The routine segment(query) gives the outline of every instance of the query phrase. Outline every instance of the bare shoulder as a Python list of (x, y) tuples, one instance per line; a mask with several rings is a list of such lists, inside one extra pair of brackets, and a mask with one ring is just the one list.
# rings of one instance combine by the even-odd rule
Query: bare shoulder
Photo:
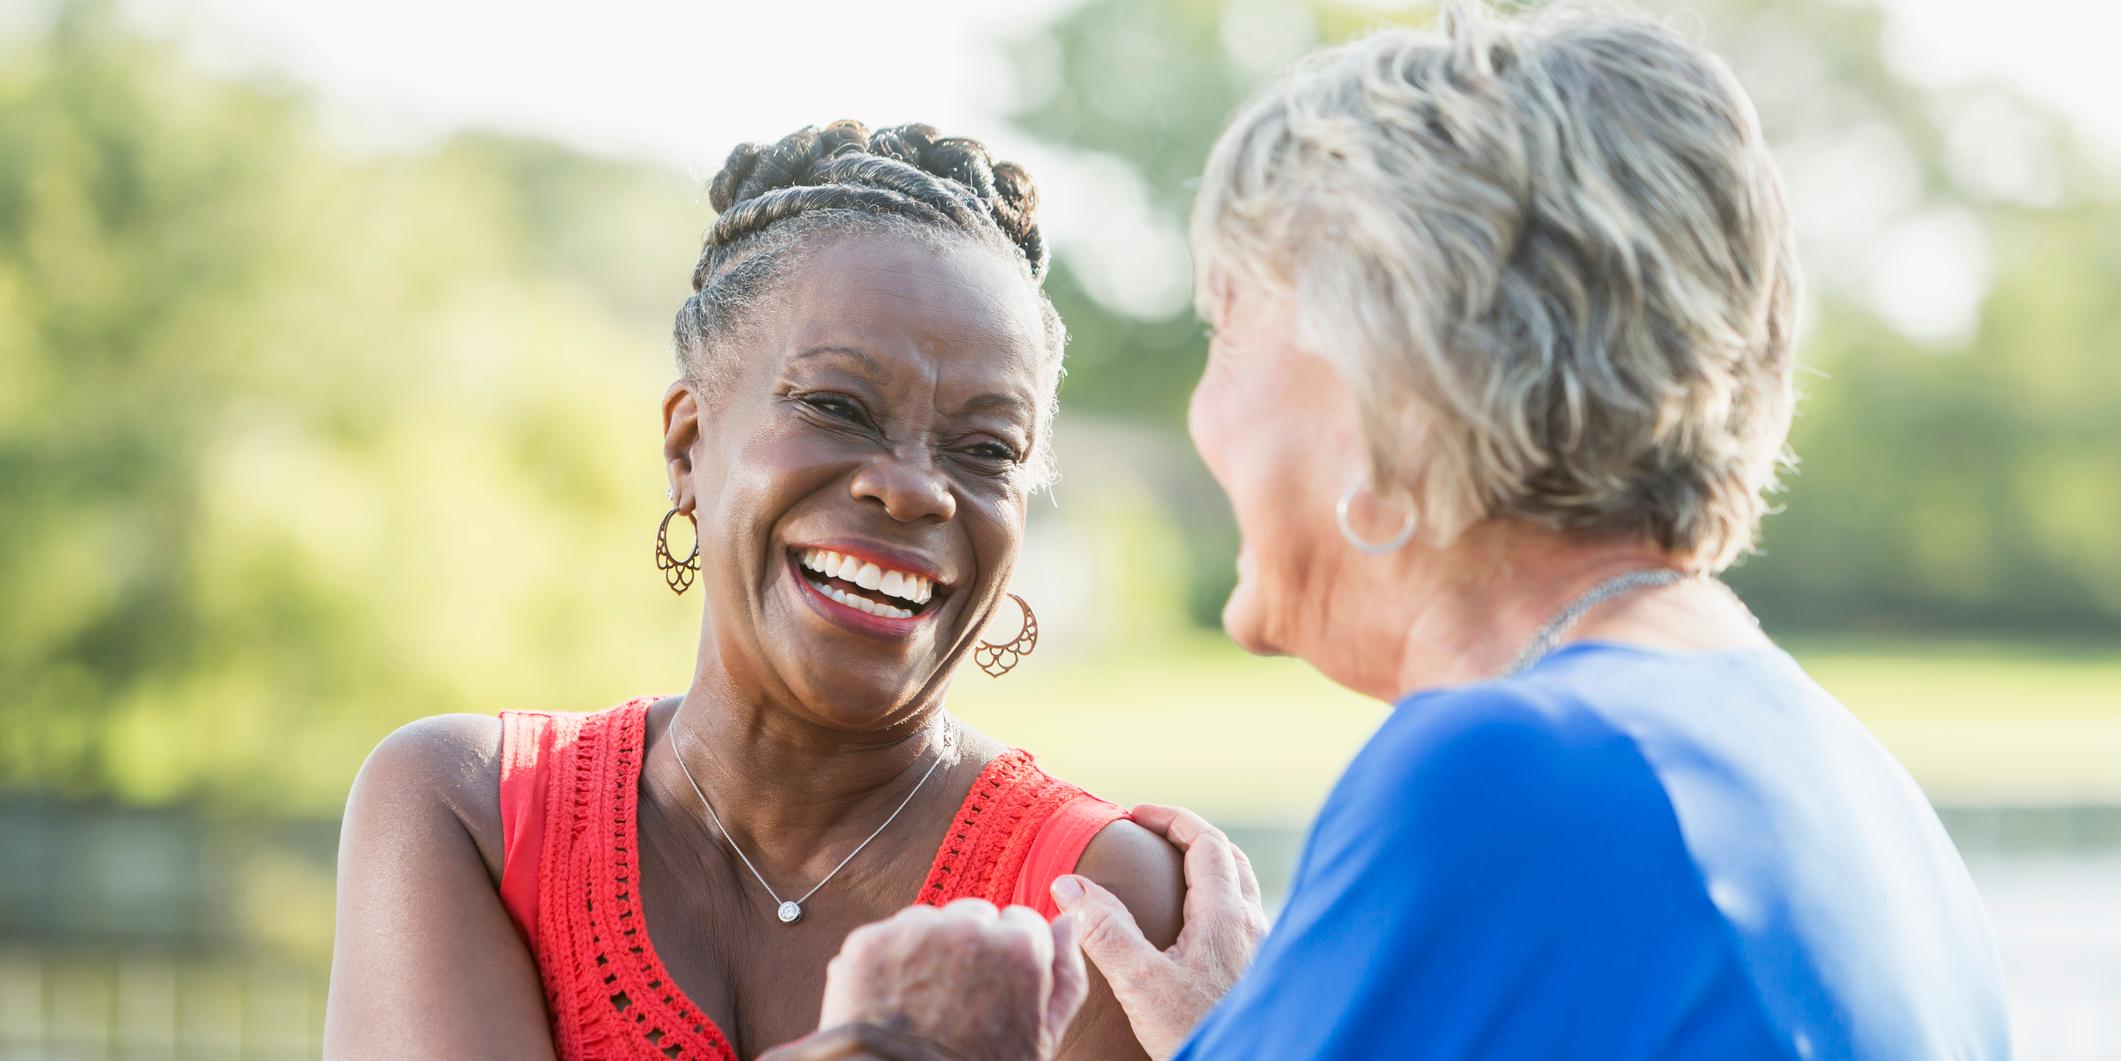
[(1185, 886), (1182, 853), (1162, 837), (1132, 821), (1124, 819), (1113, 822), (1094, 837), (1078, 861), (1076, 872), (1102, 885), (1123, 902), (1134, 915), (1146, 938), (1158, 948), (1169, 947), (1176, 939), (1181, 926)]
[(442, 714), (411, 721), (389, 734), (370, 752), (357, 777), (349, 801), (349, 811), (357, 801), (388, 817), (424, 817), (437, 803), (448, 810), (474, 842), (491, 875), (498, 874), (502, 846), (499, 801), (501, 722), (497, 715)]
[[(1174, 944), (1181, 926), (1184, 889), (1182, 854), (1160, 836), (1130, 820), (1122, 819), (1109, 824), (1094, 837), (1077, 862), (1076, 872), (1102, 885), (1126, 906), (1148, 941), (1160, 949)], [(1089, 1000), (1064, 1039), (1059, 1056), (1066, 1061), (1146, 1057), (1100, 969), (1090, 967), (1092, 989)]]
[(538, 968), (494, 886), (498, 865), (500, 720), (457, 714), (422, 719), (391, 732), (368, 756), (353, 785), (342, 824), (332, 973), (326, 1011), (324, 1055), (327, 1059), (383, 1057), (552, 1058)]

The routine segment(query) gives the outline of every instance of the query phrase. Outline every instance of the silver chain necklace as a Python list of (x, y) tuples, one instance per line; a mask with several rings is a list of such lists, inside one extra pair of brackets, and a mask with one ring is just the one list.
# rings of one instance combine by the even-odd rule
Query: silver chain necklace
[(1501, 677), (1513, 677), (1521, 674), (1554, 650), (1562, 636), (1596, 606), (1614, 597), (1643, 588), (1671, 585), (1693, 576), (1667, 567), (1629, 572), (1599, 583), (1573, 600), (1541, 627), (1514, 657), (1502, 673)]
[[(939, 754), (914, 787), (888, 817), (814, 886), (797, 899), (784, 900), (756, 867), (721, 820), (687, 765), (682, 754), (673, 744), (673, 755), (690, 785), (700, 799), (710, 819), (746, 867), (777, 905), (776, 914), (782, 924), (795, 924), (803, 915), (803, 905), (842, 870), (889, 826), (911, 802), (941, 764), (946, 755)], [(671, 727), (673, 733), (683, 732), (689, 739), (689, 731), (685, 731), (673, 720)], [(946, 750), (950, 741), (946, 736), (945, 745)]]

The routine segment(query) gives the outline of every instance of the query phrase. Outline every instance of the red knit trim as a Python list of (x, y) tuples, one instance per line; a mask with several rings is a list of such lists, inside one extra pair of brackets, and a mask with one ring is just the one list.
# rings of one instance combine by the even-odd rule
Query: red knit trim
[(1045, 774), (1027, 751), (1011, 750), (992, 760), (971, 788), (939, 850), (920, 894), (919, 902), (939, 906), (960, 898), (977, 897), (1004, 907), (1011, 903), (1032, 846), (1046, 820), (1064, 805), (1085, 794), (1083, 789)]
[(647, 707), (654, 699), (643, 698), (588, 716), (555, 716), (575, 720), (572, 736), (564, 729), (555, 737), (555, 775), (549, 789), (548, 822), (566, 822), (564, 831), (548, 827), (543, 877), (559, 886), (541, 889), (539, 962), (546, 981), (558, 1055), (561, 1059), (660, 1058), (735, 1061), (736, 1055), (719, 1028), (680, 992), (649, 941), (638, 898), (637, 807)]

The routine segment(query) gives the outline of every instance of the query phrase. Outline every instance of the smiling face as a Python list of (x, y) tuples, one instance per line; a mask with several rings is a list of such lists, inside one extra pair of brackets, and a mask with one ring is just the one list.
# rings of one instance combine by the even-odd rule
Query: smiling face
[(752, 315), (718, 384), (705, 399), (688, 382), (673, 386), (665, 401), (666, 453), (680, 508), (691, 508), (699, 524), (707, 643), (730, 678), (824, 725), (843, 730), (885, 729), (917, 716), (936, 700), (1006, 588), (1021, 542), (1041, 412), (1051, 399), (1058, 356), (1048, 350), (1038, 296), (1018, 265), (972, 240), (935, 242), (882, 234), (842, 236), (810, 250)]

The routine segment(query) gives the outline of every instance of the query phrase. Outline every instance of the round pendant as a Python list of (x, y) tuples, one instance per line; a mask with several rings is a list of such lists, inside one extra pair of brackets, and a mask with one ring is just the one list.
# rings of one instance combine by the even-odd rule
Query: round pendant
[(798, 903), (793, 901), (785, 901), (780, 904), (777, 913), (778, 919), (785, 924), (793, 924), (802, 917), (802, 909)]

